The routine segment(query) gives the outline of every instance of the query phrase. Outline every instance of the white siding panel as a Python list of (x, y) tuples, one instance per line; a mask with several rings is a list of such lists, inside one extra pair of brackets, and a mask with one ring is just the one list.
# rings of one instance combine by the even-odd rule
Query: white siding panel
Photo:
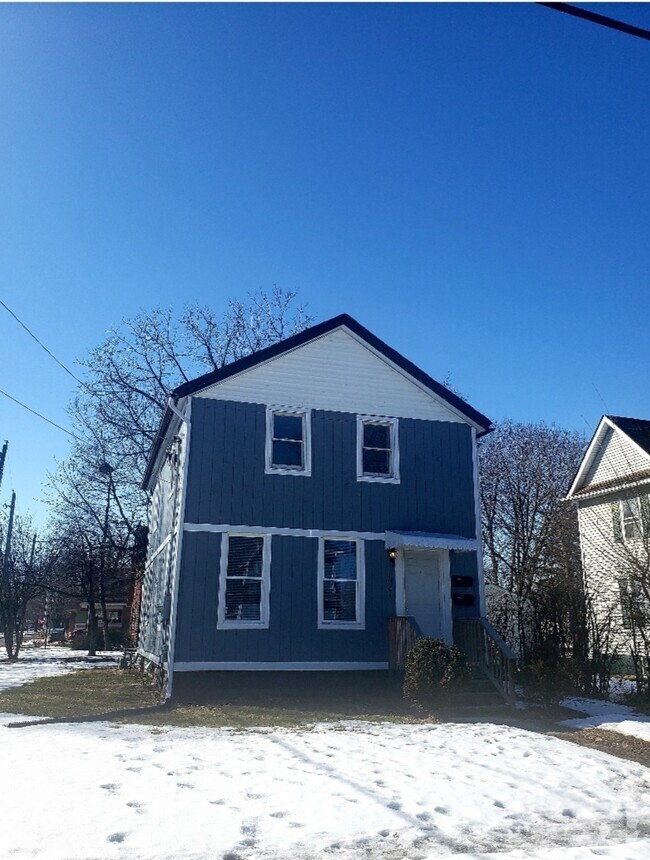
[(611, 643), (610, 650), (615, 649), (620, 653), (630, 653), (629, 633), (624, 629), (620, 595), (619, 580), (629, 569), (624, 550), (614, 537), (611, 502), (621, 496), (615, 495), (606, 498), (581, 502), (578, 507), (579, 530), (585, 587), (603, 631), (611, 624)]
[(629, 474), (650, 468), (650, 457), (642, 453), (626, 439), (624, 435), (618, 431), (609, 428), (605, 434), (599, 450), (595, 455), (591, 466), (585, 478), (583, 486), (586, 487), (590, 485), (622, 477)]
[(346, 412), (458, 422), (465, 420), (443, 401), (410, 380), (346, 331), (339, 329), (287, 353), (204, 390), (195, 396), (234, 401), (302, 407)]

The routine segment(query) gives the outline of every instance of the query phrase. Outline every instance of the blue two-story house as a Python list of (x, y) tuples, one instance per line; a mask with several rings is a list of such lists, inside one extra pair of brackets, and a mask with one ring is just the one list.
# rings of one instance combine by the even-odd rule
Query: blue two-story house
[(174, 672), (237, 670), (381, 670), (400, 663), (409, 630), (453, 641), (455, 621), (484, 616), (476, 439), (490, 430), (490, 420), (344, 314), (177, 388), (171, 396), (150, 456), (143, 486), (151, 493), (150, 542), (142, 598), (139, 655), (166, 676), (169, 695)]

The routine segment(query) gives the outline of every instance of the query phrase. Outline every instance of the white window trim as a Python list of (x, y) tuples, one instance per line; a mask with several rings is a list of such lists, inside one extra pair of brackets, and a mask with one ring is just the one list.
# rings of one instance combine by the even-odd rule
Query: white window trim
[[(353, 630), (365, 630), (365, 546), (364, 541), (352, 535), (343, 533), (330, 534), (326, 537), (319, 537), (318, 552), (318, 629)], [(357, 578), (356, 605), (356, 621), (352, 622), (344, 621), (330, 621), (324, 619), (324, 575), (325, 571), (324, 544), (326, 540), (345, 541), (354, 542), (356, 546)]]
[[(221, 543), (218, 610), (217, 615), (217, 629), (265, 629), (269, 628), (270, 612), (270, 579), (271, 557), (271, 534), (252, 534), (240, 531), (231, 531), (222, 534)], [(230, 536), (245, 537), (263, 537), (262, 577), (260, 615), (260, 620), (238, 620), (225, 618), (225, 605), (227, 570), (229, 540)]]
[[(357, 415), (357, 481), (396, 484), (400, 483), (400, 473), (399, 468), (400, 464), (399, 449), (399, 419), (394, 417), (370, 415)], [(391, 475), (367, 475), (363, 473), (363, 427), (365, 423), (375, 423), (388, 424), (390, 428), (391, 454)]]
[[(631, 498), (619, 500), (619, 508), (621, 524), (621, 529), (622, 537), (625, 542), (640, 540), (643, 535), (643, 524), (641, 506), (640, 501), (638, 497), (631, 497)], [(626, 522), (635, 524), (638, 533), (634, 536), (628, 536), (626, 533)], [(632, 517), (625, 517), (624, 512), (624, 502), (628, 503), (633, 511)]]
[[(300, 407), (278, 406), (267, 406), (266, 413), (265, 465), (265, 474), (279, 474), (311, 477), (311, 410)], [(303, 418), (303, 425), (304, 433), (303, 446), (304, 468), (298, 469), (272, 464), (273, 414), (280, 413)]]

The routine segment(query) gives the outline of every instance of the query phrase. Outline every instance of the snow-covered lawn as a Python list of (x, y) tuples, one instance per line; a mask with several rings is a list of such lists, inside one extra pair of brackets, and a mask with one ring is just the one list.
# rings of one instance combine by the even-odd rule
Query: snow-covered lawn
[(11, 793), (0, 828), (0, 857), (79, 860), (120, 858), (162, 860), (313, 860), (322, 856), (344, 860), (432, 860), (441, 856), (513, 858), (580, 860), (601, 856), (627, 860), (646, 860), (650, 855), (650, 769), (541, 734), (490, 724), (407, 725), (354, 723), (317, 726), (310, 730), (247, 730), (159, 728), (91, 722), (84, 724), (52, 724), (10, 728), (0, 725), (0, 759)]
[(597, 728), (614, 731), (641, 739), (650, 742), (650, 717), (636, 712), (631, 708), (616, 702), (583, 698), (566, 698), (561, 703), (564, 707), (586, 713), (588, 717), (565, 720), (562, 725), (573, 728)]

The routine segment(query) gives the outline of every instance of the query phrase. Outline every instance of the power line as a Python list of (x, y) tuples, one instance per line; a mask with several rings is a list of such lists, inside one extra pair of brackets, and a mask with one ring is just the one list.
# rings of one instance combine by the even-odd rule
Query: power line
[(39, 339), (19, 317), (0, 299), (0, 304), (39, 345), (56, 363), (78, 383), (83, 386), (84, 384), (75, 374), (52, 353), (49, 348), (44, 345)]
[(20, 401), (0, 388), (0, 393), (25, 409), (75, 439), (77, 438), (73, 433), (35, 410)]
[(539, 2), (538, 4), (554, 10), (580, 18), (642, 39), (650, 41), (650, 31), (617, 20), (612, 18), (565, 3), (543, 2)]

